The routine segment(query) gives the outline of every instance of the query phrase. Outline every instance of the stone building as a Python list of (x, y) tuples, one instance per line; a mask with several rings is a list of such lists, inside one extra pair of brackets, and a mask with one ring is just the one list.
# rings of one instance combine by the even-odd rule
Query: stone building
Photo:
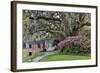
[(36, 51), (34, 52), (44, 51), (45, 48), (45, 51), (48, 49), (50, 44), (51, 44), (50, 40), (46, 39), (42, 40), (36, 40), (38, 41), (34, 40), (31, 40), (24, 43), (24, 45), (25, 47), (33, 52)]

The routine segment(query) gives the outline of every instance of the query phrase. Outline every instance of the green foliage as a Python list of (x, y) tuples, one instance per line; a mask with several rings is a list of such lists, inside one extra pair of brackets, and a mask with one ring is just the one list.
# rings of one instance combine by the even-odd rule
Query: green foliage
[(29, 22), (29, 17), (24, 17), (23, 22), (23, 26), (26, 28), (28, 26)]
[(87, 22), (90, 23), (91, 21), (91, 14), (88, 14), (88, 13), (84, 15), (83, 19), (82, 24), (86, 24)]
[(81, 36), (82, 35), (83, 35), (87, 32), (91, 30), (91, 28), (90, 30), (91, 26), (86, 26), (86, 25), (80, 29)]
[(50, 38), (52, 41), (56, 39), (56, 34), (54, 33), (52, 33), (50, 37)]
[(66, 48), (65, 46), (62, 50), (61, 48), (61, 54), (65, 54), (69, 55), (67, 54), (74, 55), (86, 55), (91, 53), (87, 51), (89, 50), (85, 48), (82, 48), (81, 46), (73, 44), (71, 44)]

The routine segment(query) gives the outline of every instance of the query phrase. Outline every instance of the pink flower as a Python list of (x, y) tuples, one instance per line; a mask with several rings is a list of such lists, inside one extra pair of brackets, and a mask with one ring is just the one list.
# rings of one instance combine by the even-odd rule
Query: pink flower
[(90, 48), (91, 46), (91, 44), (90, 43), (86, 43), (84, 39), (81, 35), (77, 35), (79, 36), (74, 36), (66, 37), (65, 40), (64, 40), (57, 44), (59, 45), (56, 45), (60, 48), (64, 48), (62, 47), (67, 46), (72, 43), (79, 45), (84, 48)]

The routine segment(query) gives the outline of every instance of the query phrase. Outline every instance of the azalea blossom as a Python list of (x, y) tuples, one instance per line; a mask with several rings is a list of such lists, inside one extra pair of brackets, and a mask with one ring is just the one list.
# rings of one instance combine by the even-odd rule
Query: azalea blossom
[(80, 35), (76, 36), (74, 36), (66, 37), (65, 40), (64, 40), (59, 43), (58, 43), (57, 47), (62, 48), (69, 45), (73, 43), (74, 44), (79, 45), (83, 48), (90, 48), (91, 46), (90, 42), (88, 43), (86, 43), (84, 38)]

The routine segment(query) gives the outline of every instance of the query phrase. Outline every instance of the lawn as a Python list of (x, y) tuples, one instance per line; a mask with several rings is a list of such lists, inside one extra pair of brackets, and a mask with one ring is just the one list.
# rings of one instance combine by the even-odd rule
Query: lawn
[[(89, 55), (85, 56), (73, 55), (68, 55), (60, 54), (59, 51), (56, 51), (55, 54), (51, 55), (48, 56), (43, 58), (41, 61), (58, 61), (71, 60), (86, 60), (91, 59), (91, 56)], [(28, 55), (28, 53), (27, 49), (23, 49), (23, 62), (31, 62), (31, 60), (35, 58), (44, 54), (44, 52), (39, 52), (35, 54), (34, 54), (31, 56)]]
[(91, 57), (89, 56), (80, 56), (68, 55), (61, 55), (57, 54), (55, 55), (51, 55), (42, 59), (41, 61), (58, 61), (71, 60), (84, 60), (91, 59)]
[(41, 52), (34, 54), (31, 56), (28, 55), (28, 50), (27, 49), (23, 49), (23, 62), (31, 62), (31, 60), (35, 58), (44, 54), (45, 53)]

